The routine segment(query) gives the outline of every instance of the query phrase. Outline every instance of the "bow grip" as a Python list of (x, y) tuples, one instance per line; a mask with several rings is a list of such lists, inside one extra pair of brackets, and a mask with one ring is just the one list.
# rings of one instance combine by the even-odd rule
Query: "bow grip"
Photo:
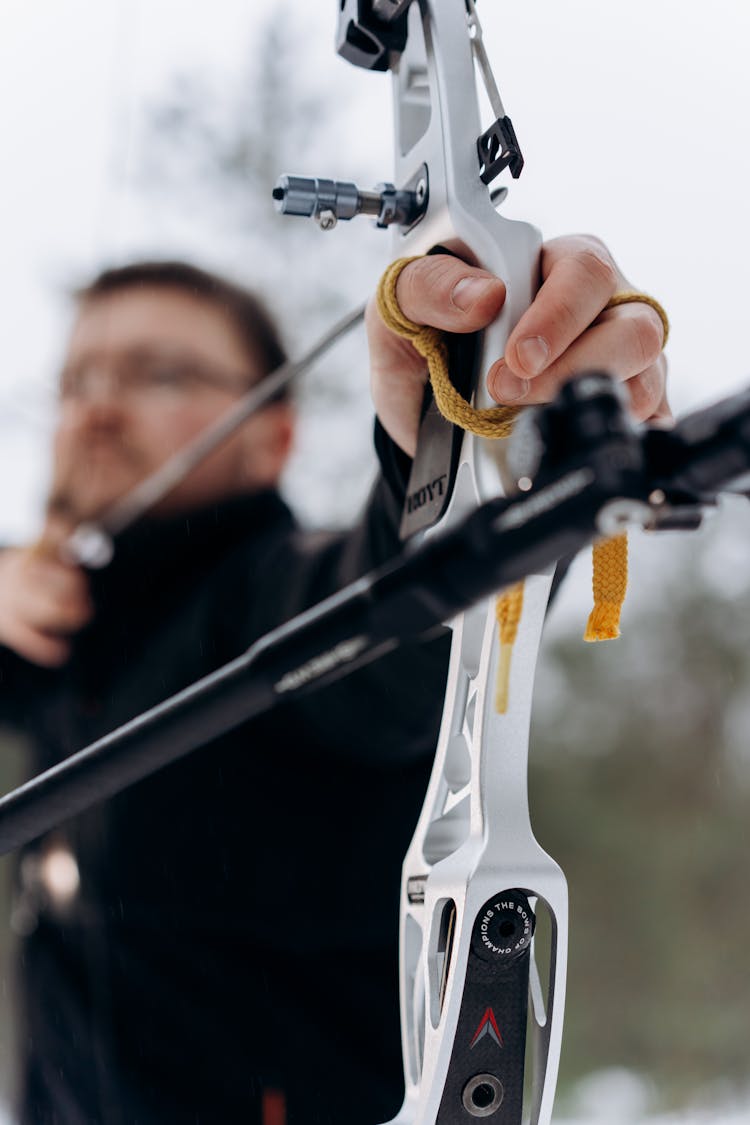
[[(420, 221), (407, 230), (393, 228), (393, 257), (427, 253), (440, 243), (473, 264), (485, 268), (506, 282), (507, 294), (502, 311), (476, 345), (476, 355), (460, 356), (463, 371), (451, 374), (468, 398), (473, 390), (475, 407), (484, 408), (496, 405), (486, 391), (485, 381), (490, 365), (503, 355), (509, 334), (534, 297), (539, 284), (540, 232), (529, 223), (511, 220), (498, 213), (488, 187), (482, 182), (476, 143), (482, 132), (475, 63), (467, 27), (465, 5), (454, 0), (425, 0), (407, 10), (407, 40), (403, 51), (393, 65), (395, 153), (394, 183), (409, 184), (418, 169), (425, 168), (429, 186), (428, 206)], [(446, 516), (455, 481), (457, 443), (477, 466), (478, 502), (506, 492), (502, 484), (504, 442), (457, 437), (428, 404), (424, 417), (413, 474), (410, 482), (402, 532), (405, 536), (432, 526)], [(441, 495), (433, 482), (448, 482)], [(467, 392), (461, 385), (462, 378), (468, 379)]]
[[(471, 256), (474, 261), (501, 277), (506, 283), (506, 301), (498, 319), (483, 332), (468, 334), (446, 334), (449, 374), (455, 388), (468, 401), (481, 408), (497, 406), (486, 390), (486, 376), (493, 363), (502, 356), (511, 331), (531, 301), (538, 286), (541, 236), (530, 224), (503, 221), (494, 246), (488, 238), (484, 240), (484, 260)], [(453, 493), (465, 441), (474, 443), (473, 458), (478, 476), (479, 501), (504, 492), (511, 476), (505, 468), (505, 442), (467, 436), (439, 413), (429, 384), (425, 390), (417, 448), (408, 481), (400, 531), (403, 540), (434, 525), (445, 515)], [(430, 253), (450, 252), (438, 245)]]

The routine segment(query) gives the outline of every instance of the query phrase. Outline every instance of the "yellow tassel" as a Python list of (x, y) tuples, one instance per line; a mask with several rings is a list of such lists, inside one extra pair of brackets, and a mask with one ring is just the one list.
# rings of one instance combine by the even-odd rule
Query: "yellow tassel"
[(508, 708), (510, 672), (513, 646), (515, 642), (523, 607), (524, 582), (519, 582), (498, 597), (496, 603), (496, 618), (499, 629), (499, 649), (495, 696), (495, 709), (498, 714), (505, 714)]
[(627, 535), (623, 533), (615, 537), (595, 543), (593, 550), (593, 581), (594, 607), (589, 617), (584, 637), (585, 641), (592, 642), (617, 638), (620, 634), (619, 625), (621, 611), (627, 587)]
[(497, 714), (507, 714), (509, 702), (509, 683), (513, 646), (500, 643), (499, 649), (497, 673), (495, 691), (495, 710)]

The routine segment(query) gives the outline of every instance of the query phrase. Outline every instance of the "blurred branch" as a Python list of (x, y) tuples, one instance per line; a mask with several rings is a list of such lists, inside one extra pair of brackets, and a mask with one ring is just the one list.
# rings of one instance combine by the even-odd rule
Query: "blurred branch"
[[(312, 341), (323, 327), (368, 295), (388, 252), (388, 238), (365, 222), (345, 224), (327, 237), (311, 222), (277, 215), (270, 191), (282, 171), (312, 170), (317, 175), (329, 174), (317, 153), (349, 151), (346, 142), (351, 99), (341, 95), (341, 80), (347, 79), (348, 70), (325, 69), (331, 80), (321, 83), (319, 68), (307, 56), (304, 26), (288, 4), (277, 4), (249, 50), (240, 74), (219, 79), (200, 74), (181, 74), (149, 113), (139, 179), (143, 193), (151, 200), (164, 230), (171, 225), (191, 232), (191, 245), (179, 252), (206, 259), (193, 245), (210, 245), (209, 267), (228, 273), (261, 292), (291, 338), (292, 350)], [(306, 376), (300, 390), (304, 403), (300, 449), (306, 450), (304, 469), (295, 474), (291, 488), (298, 506), (315, 522), (346, 522), (362, 500), (372, 472), (369, 401), (364, 350), (360, 345), (355, 354), (350, 348), (336, 352), (324, 366)], [(334, 425), (338, 434), (354, 429), (358, 436), (344, 448), (330, 433)], [(339, 458), (310, 458), (311, 451), (339, 446)], [(344, 169), (352, 177), (360, 173), (378, 180), (383, 175), (361, 169)]]

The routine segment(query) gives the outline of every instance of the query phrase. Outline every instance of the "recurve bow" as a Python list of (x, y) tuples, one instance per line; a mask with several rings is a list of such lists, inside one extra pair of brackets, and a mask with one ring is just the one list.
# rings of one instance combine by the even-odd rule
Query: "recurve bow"
[[(561, 869), (538, 844), (531, 829), (527, 790), (527, 757), (534, 672), (554, 567), (527, 576), (520, 627), (514, 647), (507, 712), (497, 714), (492, 688), (499, 658), (494, 599), (486, 600), (451, 622), (453, 639), (440, 738), (425, 803), (402, 870), (400, 971), (402, 1036), (406, 1094), (398, 1125), (449, 1125), (484, 1117), (502, 1125), (522, 1122), (527, 1021), (534, 1032), (533, 1077), (528, 1112), (533, 1123), (550, 1121), (561, 1041), (568, 922), (567, 887)], [(538, 285), (541, 236), (531, 224), (505, 219), (497, 208), (506, 190), (494, 191), (496, 176), (506, 168), (517, 178), (524, 164), (513, 127), (505, 112), (488, 61), (473, 0), (341, 0), (338, 51), (358, 66), (391, 71), (394, 97), (394, 181), (364, 193), (352, 183), (283, 175), (274, 194), (280, 211), (313, 216), (325, 230), (360, 213), (372, 214), (380, 226), (391, 226), (393, 257), (423, 253), (456, 238), (472, 261), (504, 279), (508, 293), (502, 312), (469, 356), (463, 348), (463, 390), (479, 407), (492, 405), (484, 386), (487, 367), (503, 354), (509, 334), (530, 303)], [(450, 527), (481, 502), (504, 494), (510, 476), (504, 465), (506, 443), (458, 432), (428, 403), (410, 480), (402, 534), (427, 536)], [(544, 971), (537, 971), (536, 917), (546, 914)], [(496, 119), (482, 128), (477, 81), (483, 82)]]

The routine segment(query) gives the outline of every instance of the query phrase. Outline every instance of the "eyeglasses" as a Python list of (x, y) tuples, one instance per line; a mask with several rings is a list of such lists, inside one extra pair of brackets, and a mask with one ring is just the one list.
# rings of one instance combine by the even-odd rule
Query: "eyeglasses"
[(117, 397), (175, 404), (181, 403), (205, 391), (216, 391), (237, 395), (246, 392), (256, 379), (249, 373), (231, 373), (184, 354), (135, 349), (101, 361), (92, 356), (77, 364), (68, 365), (63, 371), (59, 381), (59, 398), (62, 404), (72, 404), (96, 398), (106, 390), (109, 394)]

